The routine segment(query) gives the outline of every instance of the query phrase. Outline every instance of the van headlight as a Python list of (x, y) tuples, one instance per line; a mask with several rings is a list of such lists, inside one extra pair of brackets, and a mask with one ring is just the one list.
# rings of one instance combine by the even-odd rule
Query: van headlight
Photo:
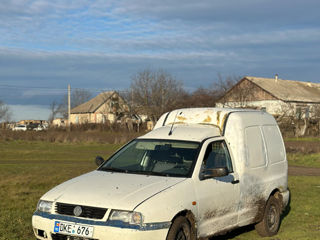
[(52, 206), (53, 202), (49, 201), (40, 200), (38, 203), (37, 208), (37, 210), (42, 212), (46, 212), (50, 213), (51, 211)]
[(127, 224), (138, 225), (142, 225), (143, 221), (143, 216), (141, 213), (137, 212), (122, 211), (116, 210), (112, 210), (112, 211), (109, 217), (108, 221), (119, 221)]

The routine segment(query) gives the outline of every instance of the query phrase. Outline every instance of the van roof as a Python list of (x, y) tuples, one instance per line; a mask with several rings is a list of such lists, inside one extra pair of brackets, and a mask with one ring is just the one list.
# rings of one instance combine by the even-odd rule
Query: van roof
[(221, 133), (219, 128), (215, 126), (211, 125), (189, 124), (183, 124), (175, 123), (172, 128), (172, 133), (170, 136), (169, 133), (171, 129), (171, 125), (169, 125), (161, 127), (155, 129), (143, 136), (139, 137), (139, 139), (163, 139), (172, 140), (193, 141), (200, 142), (205, 139), (207, 138), (221, 136)]
[(218, 128), (222, 134), (224, 130), (225, 123), (229, 114), (233, 112), (261, 112), (256, 110), (248, 109), (243, 109), (221, 108), (182, 108), (184, 109), (179, 109), (163, 114), (155, 125), (154, 130), (161, 127), (166, 126), (171, 126), (174, 122), (174, 125), (181, 124), (190, 124), (205, 125), (214, 126)]

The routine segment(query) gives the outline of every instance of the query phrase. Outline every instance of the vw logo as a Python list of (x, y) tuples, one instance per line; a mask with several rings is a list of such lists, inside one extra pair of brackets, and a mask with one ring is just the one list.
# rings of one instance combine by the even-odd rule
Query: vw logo
[(76, 206), (73, 211), (74, 215), (78, 217), (82, 214), (82, 208), (80, 206)]

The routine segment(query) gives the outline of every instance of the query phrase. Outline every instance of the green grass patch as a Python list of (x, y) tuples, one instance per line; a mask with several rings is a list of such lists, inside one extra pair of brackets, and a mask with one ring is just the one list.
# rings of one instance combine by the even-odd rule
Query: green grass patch
[(119, 148), (120, 144), (66, 144), (42, 142), (9, 141), (0, 143), (0, 236), (0, 240), (20, 240), (35, 239), (32, 231), (31, 222), (31, 218), (39, 199), (42, 195), (53, 187), (71, 178), (93, 170), (97, 168), (94, 162), (95, 156), (100, 155), (106, 158)]
[(31, 142), (23, 141), (4, 141), (0, 143), (0, 163), (6, 161), (13, 162), (11, 161), (32, 162), (41, 161), (42, 163), (45, 161), (64, 161), (62, 162), (71, 161), (93, 161), (98, 154), (104, 157), (108, 156), (122, 146), (119, 144), (110, 144), (88, 143), (56, 143), (29, 141)]
[(306, 142), (320, 142), (320, 138), (318, 137), (293, 137), (291, 138), (285, 138), (284, 141), (289, 142), (289, 141), (294, 142), (298, 141), (299, 143), (299, 141)]
[(295, 166), (314, 167), (320, 168), (320, 153), (307, 154), (297, 153), (289, 153), (288, 155), (287, 153), (288, 163), (290, 165)]
[[(320, 209), (317, 203), (319, 201), (320, 191), (320, 177), (293, 176), (289, 176), (289, 185), (291, 193), (291, 201), (289, 211), (288, 213), (284, 214), (281, 224), (279, 232), (276, 236), (268, 238), (262, 238), (268, 240), (288, 240), (292, 239), (307, 240), (319, 239), (320, 233)], [(223, 239), (252, 240), (261, 238), (259, 236), (252, 226), (249, 226), (233, 232), (220, 238)]]
[[(65, 144), (42, 142), (0, 142), (0, 240), (31, 240), (35, 239), (32, 231), (31, 218), (40, 197), (46, 192), (58, 184), (66, 180), (90, 171), (96, 168), (94, 161), (95, 155), (100, 155), (106, 157), (119, 148), (119, 145), (101, 144)], [(289, 214), (284, 218), (278, 235), (272, 238), (265, 239), (278, 239), (282, 240), (295, 239), (319, 239), (320, 229), (320, 209), (318, 204), (320, 193), (320, 177), (302, 177), (289, 177), (289, 184), (292, 194), (291, 208)], [(229, 234), (222, 237), (221, 239), (229, 239), (250, 240), (260, 238), (251, 226), (234, 231)]]

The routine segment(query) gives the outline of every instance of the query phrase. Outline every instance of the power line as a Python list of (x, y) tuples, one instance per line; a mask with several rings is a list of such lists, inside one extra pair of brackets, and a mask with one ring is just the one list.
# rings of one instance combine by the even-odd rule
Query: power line
[[(67, 92), (67, 87), (65, 88), (47, 87), (34, 86), (30, 86), (16, 85), (0, 84), (0, 88), (5, 89), (9, 89), (26, 90), (39, 89), (55, 91), (62, 91)], [(108, 88), (99, 88), (101, 89), (95, 88), (72, 88), (72, 90), (86, 90), (94, 92), (108, 91), (112, 91), (114, 89)], [(121, 93), (124, 90), (120, 90)]]
[(44, 87), (29, 86), (15, 85), (8, 85), (0, 84), (0, 88), (7, 88), (22, 89), (43, 89), (58, 90), (67, 90), (64, 88), (60, 88)]
[[(0, 90), (8, 90), (9, 92), (14, 91), (21, 91), (26, 90), (24, 91), (36, 90), (40, 91), (42, 90), (48, 94), (61, 95), (69, 93), (67, 87), (65, 88), (50, 87), (34, 86), (16, 85), (4, 84), (0, 84)], [(124, 90), (117, 90), (109, 88), (71, 88), (71, 91), (84, 90), (93, 93), (100, 93), (108, 91), (116, 91), (121, 94), (125, 94), (129, 91), (128, 89)]]

